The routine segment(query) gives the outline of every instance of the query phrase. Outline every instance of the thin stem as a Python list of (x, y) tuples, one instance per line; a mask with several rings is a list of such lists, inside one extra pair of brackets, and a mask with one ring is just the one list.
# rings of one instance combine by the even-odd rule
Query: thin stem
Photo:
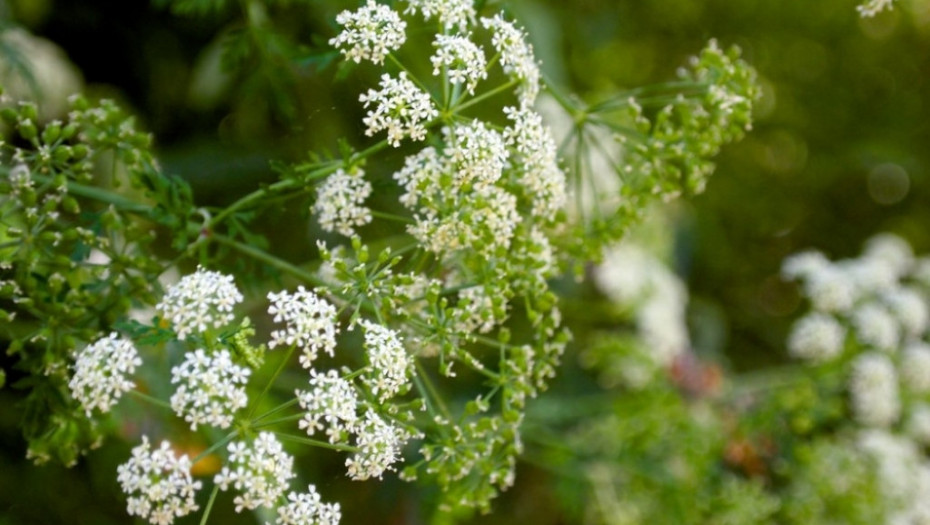
[(219, 490), (219, 485), (215, 485), (212, 491), (200, 522), (200, 525), (206, 525), (209, 516), (212, 510), (212, 507)]
[(451, 419), (451, 414), (438, 392), (435, 388), (429, 376), (419, 360), (415, 359), (414, 360), (417, 373), (414, 377), (415, 381), (419, 386), (422, 382), (422, 387), (428, 394), (436, 404), (439, 410), (446, 419)]
[(295, 397), (263, 414), (251, 420), (251, 424), (253, 427), (260, 421), (265, 418), (275, 414), (292, 406), (299, 402), (298, 398)]
[(254, 422), (251, 428), (257, 429), (266, 427), (273, 426), (279, 423), (288, 422), (298, 420), (304, 417), (303, 413), (299, 414), (294, 414), (256, 424)]
[(268, 392), (273, 384), (285, 367), (296, 349), (296, 345), (291, 344), (285, 356), (281, 361), (278, 367), (275, 371), (271, 379), (269, 380), (259, 396), (254, 399), (252, 407), (249, 412), (248, 419), (251, 419), (255, 412), (261, 401)]
[(139, 399), (153, 404), (157, 406), (171, 410), (172, 409), (171, 404), (163, 400), (149, 395), (137, 390), (130, 390), (129, 394)]
[(316, 275), (255, 247), (237, 241), (223, 235), (213, 234), (210, 239), (234, 249), (239, 252), (269, 265), (315, 285), (324, 285), (325, 283)]
[(371, 216), (389, 220), (390, 220), (407, 224), (413, 224), (416, 222), (410, 218), (395, 214), (380, 211), (376, 210), (370, 210)]
[[(122, 210), (148, 216), (152, 209), (150, 205), (138, 202), (111, 191), (101, 188), (86, 185), (71, 181), (67, 181), (68, 192), (72, 194), (111, 204)], [(52, 182), (51, 177), (33, 173), (32, 177), (39, 182)]]
[(452, 108), (454, 112), (460, 112), (465, 109), (472, 106), (511, 88), (520, 82), (516, 80), (512, 80), (480, 95), (474, 97)]
[(328, 442), (283, 433), (275, 432), (278, 437), (285, 440), (312, 446), (340, 451), (353, 452), (360, 450), (356, 447), (348, 445), (333, 444)]
[(205, 450), (196, 456), (191, 462), (192, 466), (201, 460), (213, 453), (224, 446), (236, 436), (238, 435), (238, 430), (233, 430), (222, 439)]

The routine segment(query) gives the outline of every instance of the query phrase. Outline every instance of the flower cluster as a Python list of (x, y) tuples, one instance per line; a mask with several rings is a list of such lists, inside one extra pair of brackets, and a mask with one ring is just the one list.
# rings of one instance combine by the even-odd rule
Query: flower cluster
[(312, 436), (319, 430), (325, 429), (329, 442), (334, 443), (343, 441), (348, 433), (353, 431), (357, 417), (356, 412), (358, 402), (355, 390), (349, 382), (339, 377), (335, 370), (330, 370), (325, 374), (319, 373), (315, 370), (310, 370), (310, 382), (311, 389), (307, 391), (296, 390), (296, 395), (301, 407), (305, 412), (298, 426)]
[(487, 60), (482, 50), (466, 36), (438, 34), (433, 45), (437, 49), (430, 59), (433, 64), (433, 75), (439, 75), (444, 71), (451, 83), (457, 85), (465, 85), (470, 94), (474, 94), (475, 89), (479, 81), (487, 78)]
[(194, 499), (196, 491), (201, 488), (201, 482), (191, 480), (191, 460), (185, 455), (176, 457), (168, 441), (162, 441), (160, 448), (151, 451), (147, 436), (143, 436), (141, 444), (133, 448), (131, 458), (117, 469), (117, 479), (124, 493), (128, 495), (127, 512), (131, 515), (136, 515), (156, 525), (170, 525), (176, 518), (184, 516), (198, 509)]
[(426, 136), (426, 123), (439, 115), (433, 104), (429, 95), (418, 88), (407, 76), (406, 72), (401, 71), (396, 78), (388, 74), (381, 75), (380, 90), (370, 89), (367, 93), (360, 95), (359, 99), (366, 109), (371, 108), (362, 122), (367, 126), (366, 135), (371, 136), (386, 129), (388, 143), (395, 147), (400, 147), (400, 142), (405, 136), (418, 141), (424, 140)]
[(297, 345), (302, 351), (299, 362), (306, 368), (310, 368), (321, 350), (332, 356), (336, 345), (336, 335), (338, 331), (335, 307), (314, 293), (300, 286), (294, 295), (284, 291), (268, 294), (268, 298), (271, 303), (267, 312), (274, 316), (274, 322), (285, 323), (286, 329), (272, 331), (269, 347)]
[(196, 430), (199, 424), (207, 424), (227, 429), (232, 423), (235, 412), (247, 405), (248, 401), (245, 391), (245, 385), (251, 372), (248, 368), (235, 365), (228, 350), (222, 350), (211, 355), (200, 348), (192, 353), (188, 353), (181, 364), (172, 368), (172, 384), (179, 384), (170, 401), (172, 408), (178, 416), (191, 424), (191, 429)]
[(336, 18), (337, 23), (344, 27), (341, 33), (334, 38), (330, 39), (329, 44), (339, 49), (347, 59), (359, 63), (363, 60), (369, 60), (377, 64), (382, 64), (387, 54), (399, 48), (406, 40), (405, 30), (407, 24), (389, 7), (378, 3), (373, 0), (368, 0), (367, 4), (356, 11), (342, 11)]
[(134, 387), (134, 383), (128, 378), (142, 362), (135, 347), (130, 340), (118, 338), (118, 333), (111, 333), (109, 336), (101, 339), (78, 352), (73, 368), (74, 372), (69, 384), (72, 395), (81, 405), (89, 418), (93, 409), (97, 409), (106, 414), (122, 395)]
[(413, 13), (417, 11), (421, 12), (424, 18), (428, 20), (434, 17), (438, 18), (444, 29), (447, 30), (456, 27), (463, 32), (473, 20), (475, 16), (475, 10), (473, 4), (473, 0), (409, 0), (405, 14)]
[(405, 430), (391, 424), (369, 409), (363, 418), (358, 421), (356, 427), (356, 438), (355, 445), (359, 450), (356, 454), (346, 460), (347, 474), (352, 480), (366, 480), (374, 477), (380, 479), (386, 470), (393, 470), (393, 464), (399, 460), (401, 449), (412, 436)]
[(250, 443), (239, 441), (230, 443), (228, 447), (229, 457), (227, 465), (215, 476), (214, 481), (223, 491), (228, 490), (231, 485), (238, 493), (233, 500), (236, 512), (240, 512), (244, 509), (254, 510), (260, 506), (274, 508), (278, 499), (287, 491), (289, 480), (295, 477), (293, 470), (293, 458), (288, 455), (272, 433), (263, 431)]
[(278, 517), (275, 525), (338, 525), (341, 518), (341, 511), (338, 503), (322, 503), (321, 498), (314, 486), (310, 485), (307, 493), (289, 493), (287, 497), (289, 502), (285, 505), (278, 508)]
[(857, 6), (857, 10), (862, 17), (872, 17), (887, 9), (891, 9), (894, 0), (868, 0)]
[(372, 186), (364, 177), (364, 172), (357, 168), (349, 172), (341, 169), (329, 176), (317, 189), (317, 199), (313, 207), (313, 212), (317, 214), (320, 225), (325, 231), (334, 231), (351, 238), (355, 233), (355, 228), (370, 223), (372, 218), (370, 209), (364, 206), (364, 201), (371, 195)]
[(534, 55), (532, 45), (527, 42), (525, 32), (514, 24), (504, 19), (502, 15), (498, 14), (492, 18), (481, 18), (482, 25), (493, 32), (492, 41), (493, 46), (500, 54), (500, 61), (505, 73), (520, 83), (519, 93), (521, 106), (529, 107), (533, 104), (539, 91), (540, 70)]
[(235, 285), (232, 277), (198, 267), (196, 272), (184, 277), (176, 284), (170, 287), (160, 303), (155, 308), (165, 320), (171, 323), (179, 339), (184, 340), (192, 333), (201, 333), (210, 328), (219, 328), (231, 322), (234, 318), (232, 311), (234, 305), (242, 302), (243, 296)]
[(413, 361), (405, 350), (397, 333), (383, 326), (367, 321), (362, 321), (361, 324), (365, 331), (365, 347), (370, 365), (368, 373), (362, 377), (370, 390), (382, 403), (409, 388), (409, 379), (413, 366)]

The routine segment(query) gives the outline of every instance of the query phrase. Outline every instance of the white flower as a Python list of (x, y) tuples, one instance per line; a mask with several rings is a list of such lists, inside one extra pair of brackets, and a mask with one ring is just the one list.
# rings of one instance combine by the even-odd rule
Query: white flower
[(907, 273), (912, 267), (914, 263), (914, 257), (913, 252), (909, 244), (903, 239), (893, 234), (888, 233), (884, 233), (872, 237), (866, 241), (863, 258), (877, 260), (883, 262), (895, 275), (899, 277)]
[(352, 480), (366, 480), (372, 477), (381, 479), (385, 470), (394, 470), (393, 464), (400, 459), (400, 450), (410, 437), (405, 431), (391, 425), (371, 410), (368, 410), (363, 419), (359, 421), (356, 431), (356, 445), (359, 450), (354, 456), (346, 460), (347, 474)]
[(504, 113), (513, 123), (512, 127), (506, 129), (504, 134), (507, 145), (516, 151), (514, 164), (520, 166), (523, 172), (519, 180), (526, 194), (533, 203), (532, 215), (551, 221), (555, 220), (557, 213), (564, 208), (566, 200), (565, 175), (558, 164), (558, 153), (555, 141), (549, 128), (543, 123), (542, 116), (526, 106), (520, 108), (504, 107)]
[(127, 496), (127, 512), (131, 515), (136, 515), (156, 525), (170, 525), (176, 517), (182, 517), (198, 509), (195, 500), (195, 492), (201, 488), (201, 482), (193, 481), (190, 473), (191, 462), (188, 456), (175, 457), (169, 442), (163, 441), (159, 449), (151, 452), (147, 437), (143, 436), (143, 443), (133, 448), (131, 458), (117, 468), (118, 478), (122, 490)]
[(321, 498), (314, 485), (308, 485), (308, 492), (299, 494), (292, 492), (287, 495), (289, 503), (278, 508), (278, 517), (275, 525), (338, 525), (341, 518), (341, 511), (338, 503), (322, 503)]
[(906, 427), (907, 433), (919, 443), (922, 445), (930, 445), (930, 405), (921, 402), (914, 404), (911, 408)]
[(315, 370), (311, 370), (309, 383), (312, 388), (308, 391), (295, 391), (301, 408), (306, 411), (299, 423), (299, 428), (306, 430), (308, 435), (313, 436), (317, 431), (325, 428), (330, 443), (336, 443), (343, 440), (343, 434), (351, 431), (357, 418), (356, 413), (358, 402), (355, 391), (347, 381), (338, 376), (336, 370), (330, 370), (325, 374), (320, 374)]
[(888, 352), (896, 350), (900, 337), (900, 327), (897, 320), (882, 306), (876, 303), (866, 303), (853, 313), (852, 321), (856, 331), (856, 337), (859, 342), (876, 349)]
[(458, 26), (459, 31), (465, 31), (471, 21), (472, 22), (475, 16), (475, 10), (473, 4), (473, 0), (408, 0), (408, 8), (404, 11), (406, 15), (419, 10), (427, 21), (436, 15), (445, 30)]
[(372, 185), (364, 178), (364, 173), (360, 168), (356, 168), (349, 173), (341, 169), (329, 176), (317, 189), (317, 198), (312, 209), (318, 216), (319, 223), (324, 230), (330, 232), (334, 231), (351, 238), (355, 233), (355, 228), (370, 223), (372, 219), (371, 210), (362, 204), (372, 193)]
[(415, 209), (422, 199), (429, 204), (432, 200), (433, 196), (442, 192), (440, 181), (444, 175), (452, 170), (447, 158), (439, 154), (435, 148), (427, 147), (416, 154), (406, 157), (404, 167), (392, 176), (404, 188), (405, 192), (398, 200), (409, 209)]
[(857, 285), (850, 274), (835, 266), (828, 266), (812, 272), (805, 278), (804, 285), (805, 294), (810, 300), (815, 309), (826, 312), (846, 312), (852, 307), (857, 297)]
[(409, 387), (409, 378), (413, 365), (413, 361), (405, 350), (397, 333), (383, 326), (364, 320), (360, 322), (365, 331), (365, 341), (364, 345), (367, 352), (369, 363), (369, 371), (361, 377), (371, 391), (382, 403), (393, 396), (406, 391)]
[(132, 389), (136, 385), (126, 377), (133, 374), (136, 367), (143, 364), (132, 342), (126, 339), (118, 339), (118, 334), (114, 332), (81, 350), (77, 355), (73, 366), (74, 374), (69, 383), (72, 396), (82, 405), (88, 417), (95, 408), (106, 414), (124, 393)]
[(911, 337), (918, 337), (925, 332), (930, 322), (930, 312), (923, 296), (915, 290), (910, 288), (901, 287), (888, 291), (882, 295), (883, 302), (887, 305), (902, 327), (907, 335)]
[(222, 350), (211, 356), (201, 348), (192, 353), (188, 353), (181, 364), (172, 368), (172, 384), (180, 384), (170, 400), (172, 408), (178, 416), (191, 424), (191, 429), (196, 430), (198, 425), (205, 424), (226, 428), (230, 427), (235, 412), (246, 406), (248, 401), (244, 387), (251, 372), (248, 368), (234, 365), (228, 350)]
[(383, 130), (387, 130), (389, 144), (395, 147), (399, 147), (401, 139), (408, 135), (412, 140), (423, 140), (426, 135), (425, 123), (438, 116), (438, 111), (434, 108), (429, 95), (421, 90), (407, 78), (406, 72), (401, 71), (396, 79), (387, 74), (381, 75), (380, 90), (370, 90), (359, 97), (366, 109), (373, 105), (362, 122), (367, 126), (366, 135), (371, 136)]
[(476, 189), (482, 190), (492, 185), (500, 179), (508, 158), (508, 154), (502, 136), (494, 130), (486, 127), (483, 122), (475, 120), (467, 124), (442, 129), (447, 144), (444, 155), (455, 165), (453, 180), (458, 187), (473, 185)]
[(499, 59), (505, 73), (520, 82), (519, 98), (521, 105), (528, 106), (532, 105), (538, 93), (540, 72), (534, 56), (532, 46), (526, 42), (526, 36), (524, 32), (498, 14), (493, 18), (481, 18), (482, 25), (493, 32), (492, 45), (501, 54)]
[(897, 375), (893, 365), (886, 355), (874, 352), (859, 355), (852, 364), (852, 376), (850, 380), (850, 397), (852, 409), (855, 419), (860, 423), (867, 426), (886, 427), (896, 422), (900, 414), (900, 403), (897, 384)]
[(878, 479), (883, 495), (891, 500), (905, 501), (912, 498), (917, 475), (922, 462), (920, 452), (913, 441), (906, 438), (881, 429), (869, 429), (861, 432), (858, 437), (857, 442), (858, 447), (876, 461), (878, 469)]
[(271, 333), (270, 349), (279, 345), (295, 345), (303, 351), (299, 363), (309, 369), (321, 350), (332, 356), (336, 345), (336, 335), (338, 331), (335, 307), (311, 291), (306, 290), (301, 285), (293, 295), (285, 291), (268, 294), (268, 299), (273, 303), (269, 306), (268, 313), (274, 316), (274, 322), (285, 322), (286, 330), (276, 330)]
[(271, 432), (262, 432), (251, 444), (232, 442), (228, 447), (230, 454), (229, 462), (215, 477), (214, 482), (225, 492), (231, 485), (238, 493), (233, 500), (236, 512), (240, 512), (244, 509), (253, 510), (260, 506), (275, 508), (277, 500), (287, 491), (289, 480), (295, 477), (293, 470), (293, 458), (287, 454)]
[(831, 266), (830, 261), (820, 252), (811, 250), (791, 255), (783, 261), (781, 270), (782, 276), (786, 279), (807, 279), (816, 273), (827, 267)]
[(195, 332), (202, 333), (209, 327), (218, 328), (230, 323), (234, 318), (232, 312), (233, 306), (241, 302), (243, 297), (235, 285), (232, 277), (198, 267), (196, 272), (183, 278), (175, 285), (170, 287), (160, 303), (156, 307), (159, 314), (166, 320), (172, 323), (175, 332), (180, 340), (184, 340), (188, 334)]
[(466, 36), (438, 34), (434, 42), (437, 51), (430, 58), (433, 68), (433, 75), (440, 75), (444, 68), (450, 82), (457, 85), (461, 84), (465, 85), (469, 93), (473, 94), (478, 82), (487, 78), (487, 62), (483, 51)]
[(901, 378), (904, 385), (915, 393), (925, 393), (930, 392), (930, 344), (923, 342), (915, 342), (908, 345), (904, 350), (901, 357)]
[(373, 0), (368, 0), (367, 4), (356, 11), (344, 11), (337, 15), (336, 20), (343, 28), (342, 32), (334, 38), (330, 39), (329, 44), (339, 49), (346, 58), (358, 63), (364, 60), (369, 60), (377, 64), (382, 64), (387, 54), (400, 48), (405, 41), (406, 23), (400, 19), (398, 14), (385, 5), (378, 4)]
[(822, 362), (827, 361), (837, 356), (842, 352), (845, 335), (845, 329), (835, 318), (827, 314), (814, 312), (796, 321), (793, 326), (787, 342), (789, 353), (794, 357), (816, 362)]
[(857, 6), (857, 10), (862, 18), (871, 17), (886, 9), (891, 9), (894, 0), (868, 0)]

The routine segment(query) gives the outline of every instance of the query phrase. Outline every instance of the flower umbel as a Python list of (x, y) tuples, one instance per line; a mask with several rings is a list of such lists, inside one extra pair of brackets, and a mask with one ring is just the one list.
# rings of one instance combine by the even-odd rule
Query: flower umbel
[(72, 395), (83, 407), (88, 417), (95, 408), (106, 414), (124, 393), (132, 389), (135, 384), (125, 376), (131, 375), (142, 362), (135, 347), (131, 341), (118, 338), (118, 334), (114, 332), (81, 350), (77, 355), (73, 366), (74, 374), (69, 384)]
[(263, 431), (252, 443), (247, 444), (241, 441), (230, 443), (228, 447), (229, 455), (229, 462), (213, 480), (222, 490), (226, 490), (231, 486), (240, 493), (235, 496), (234, 501), (236, 513), (246, 509), (252, 510), (260, 506), (271, 508), (275, 507), (276, 501), (287, 490), (289, 480), (296, 476), (293, 471), (293, 458), (288, 455), (272, 433)]
[(338, 525), (341, 518), (341, 512), (339, 503), (322, 503), (321, 498), (314, 485), (309, 485), (307, 493), (288, 493), (288, 499), (289, 503), (278, 508), (278, 518), (275, 525)]
[(233, 321), (232, 307), (243, 301), (243, 296), (235, 285), (232, 276), (206, 270), (199, 266), (196, 272), (183, 278), (180, 282), (170, 288), (156, 308), (160, 315), (171, 324), (179, 339), (184, 341), (190, 333), (201, 333), (209, 328), (219, 328)]
[(274, 316), (274, 322), (285, 322), (285, 330), (276, 330), (271, 333), (270, 349), (280, 345), (288, 346), (296, 344), (303, 352), (300, 358), (301, 365), (309, 369), (321, 350), (332, 356), (336, 345), (336, 335), (338, 331), (335, 307), (314, 293), (300, 286), (294, 295), (284, 291), (268, 294), (268, 298), (271, 303), (267, 312)]
[(312, 210), (317, 214), (319, 222), (323, 230), (330, 232), (334, 231), (351, 238), (355, 233), (355, 227), (362, 226), (371, 222), (372, 218), (370, 209), (363, 205), (365, 199), (371, 195), (372, 186), (364, 177), (364, 173), (359, 167), (349, 172), (341, 169), (329, 176), (317, 189), (317, 199)]
[(195, 492), (202, 487), (200, 481), (193, 481), (190, 472), (191, 462), (187, 455), (176, 457), (168, 441), (162, 441), (159, 449), (151, 451), (147, 436), (143, 436), (143, 442), (132, 450), (131, 458), (117, 468), (118, 480), (123, 492), (128, 495), (127, 512), (131, 515), (136, 515), (156, 525), (170, 525), (176, 517), (182, 517), (198, 509), (194, 499)]
[(339, 49), (346, 58), (359, 64), (363, 60), (369, 60), (377, 64), (382, 64), (387, 54), (401, 47), (406, 38), (405, 32), (406, 23), (400, 19), (399, 15), (387, 6), (379, 4), (372, 0), (368, 0), (367, 4), (356, 11), (344, 11), (337, 16), (336, 21), (343, 27), (343, 31), (336, 37), (330, 40), (329, 44)]
[(191, 429), (196, 430), (198, 425), (207, 424), (227, 429), (232, 423), (234, 413), (247, 405), (248, 401), (244, 387), (251, 372), (248, 368), (235, 365), (228, 350), (223, 350), (211, 356), (201, 348), (192, 353), (188, 353), (184, 361), (172, 369), (172, 384), (180, 384), (170, 400), (172, 408), (178, 415), (191, 424)]
[(401, 139), (407, 136), (414, 140), (424, 140), (426, 136), (426, 122), (438, 116), (438, 112), (433, 105), (428, 94), (422, 91), (407, 77), (406, 72), (401, 71), (396, 79), (388, 74), (381, 75), (380, 90), (370, 90), (359, 98), (366, 109), (372, 107), (362, 122), (367, 126), (366, 135), (371, 136), (386, 129), (388, 143), (399, 148)]

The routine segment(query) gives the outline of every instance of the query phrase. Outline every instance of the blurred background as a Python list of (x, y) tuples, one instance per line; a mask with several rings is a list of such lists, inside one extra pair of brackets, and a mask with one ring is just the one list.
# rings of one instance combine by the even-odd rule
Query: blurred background
[[(870, 235), (888, 230), (908, 239), (918, 254), (930, 249), (930, 0), (901, 0), (876, 18), (860, 19), (853, 0), (757, 2), (746, 0), (655, 0), (648, 2), (624, 0), (513, 0), (504, 5), (527, 29), (549, 79), (591, 101), (620, 90), (667, 80), (711, 39), (743, 48), (743, 58), (757, 69), (762, 90), (753, 131), (740, 143), (726, 147), (705, 193), (665, 209), (674, 241), (672, 264), (690, 288), (689, 318), (695, 352), (734, 373), (757, 371), (787, 361), (784, 339), (802, 304), (797, 290), (778, 276), (783, 257), (806, 248), (819, 248), (831, 258), (853, 257)], [(337, 147), (333, 137), (346, 136), (354, 144), (364, 144), (355, 87), (319, 46), (335, 33), (333, 17), (356, 2), (272, 2), (266, 10), (244, 1), (239, 8), (205, 12), (172, 12), (166, 1), (130, 2), (115, 0), (0, 0), (1, 44), (7, 55), (43, 64), (30, 81), (23, 80), (17, 61), (7, 58), (0, 76), (11, 91), (41, 87), (52, 119), (70, 90), (118, 99), (154, 137), (163, 168), (190, 181), (198, 203), (219, 205), (276, 177), (269, 163), (304, 160), (311, 151)], [(0, 390), (0, 524), (129, 524), (113, 473), (130, 446), (114, 444), (70, 470), (56, 465), (36, 468), (24, 461), (14, 394)], [(331, 487), (321, 487), (328, 500), (342, 501), (347, 523), (419, 523), (425, 520), (400, 484), (352, 484), (334, 476)], [(528, 465), (519, 467), (517, 488), (502, 497), (485, 523), (572, 523), (565, 513), (549, 507), (546, 474)], [(311, 252), (308, 232), (277, 228), (277, 235), (308, 240), (286, 243), (294, 258)], [(559, 391), (582, 379), (569, 369), (554, 390)], [(349, 501), (370, 501), (373, 507), (352, 509)], [(370, 509), (392, 509), (372, 516)]]

